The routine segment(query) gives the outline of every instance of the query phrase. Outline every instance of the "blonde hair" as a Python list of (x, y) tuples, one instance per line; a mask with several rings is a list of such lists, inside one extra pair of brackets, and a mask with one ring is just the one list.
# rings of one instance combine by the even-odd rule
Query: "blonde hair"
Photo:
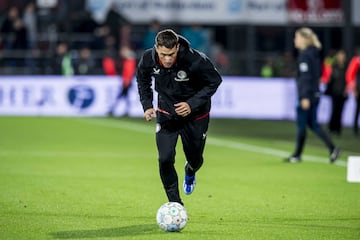
[(322, 47), (322, 45), (318, 38), (318, 37), (315, 32), (311, 29), (306, 27), (304, 27), (297, 30), (296, 33), (300, 34), (306, 41), (307, 42), (307, 46), (313, 46), (319, 49), (323, 48)]

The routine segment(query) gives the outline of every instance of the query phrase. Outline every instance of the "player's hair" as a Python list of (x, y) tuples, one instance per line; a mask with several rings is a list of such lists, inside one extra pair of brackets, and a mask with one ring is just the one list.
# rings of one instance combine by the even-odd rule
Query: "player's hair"
[(300, 34), (306, 41), (307, 42), (307, 46), (313, 46), (319, 49), (323, 48), (322, 47), (322, 45), (318, 38), (318, 37), (315, 32), (311, 29), (306, 27), (304, 27), (297, 30), (296, 33)]
[(177, 34), (171, 29), (166, 29), (159, 32), (158, 33), (155, 39), (155, 45), (158, 47), (162, 46), (168, 48), (168, 49), (172, 49), (174, 47), (178, 44), (179, 38)]

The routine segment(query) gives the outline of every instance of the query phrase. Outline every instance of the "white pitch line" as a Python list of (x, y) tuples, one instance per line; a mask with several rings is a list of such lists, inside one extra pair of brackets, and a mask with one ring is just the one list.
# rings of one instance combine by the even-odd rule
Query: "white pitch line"
[[(220, 138), (208, 137), (207, 142), (208, 144), (220, 147), (224, 147), (233, 149), (237, 149), (256, 153), (261, 154), (276, 156), (280, 158), (288, 157), (289, 152), (271, 148), (233, 141), (221, 139)], [(137, 123), (131, 123), (127, 121), (117, 120), (120, 122), (110, 122), (106, 119), (96, 119), (81, 118), (77, 119), (89, 124), (106, 127), (117, 128), (139, 132), (144, 133), (155, 133), (155, 127), (142, 125)], [(303, 159), (309, 162), (313, 162), (325, 164), (329, 164), (329, 159), (324, 157), (319, 157), (311, 155), (303, 155)], [(345, 167), (347, 166), (347, 163), (343, 161), (335, 161), (334, 165)]]
[[(226, 140), (215, 138), (208, 138), (208, 143), (213, 145), (235, 149), (252, 152), (260, 154), (271, 155), (279, 157), (284, 158), (289, 156), (289, 152), (284, 151), (275, 149), (274, 148), (270, 148), (259, 146), (238, 142)], [(312, 156), (313, 155), (303, 155), (302, 158), (309, 162), (324, 163), (329, 164), (329, 160), (328, 158)], [(341, 161), (337, 161), (333, 164), (340, 166), (346, 167), (347, 165), (345, 162)]]

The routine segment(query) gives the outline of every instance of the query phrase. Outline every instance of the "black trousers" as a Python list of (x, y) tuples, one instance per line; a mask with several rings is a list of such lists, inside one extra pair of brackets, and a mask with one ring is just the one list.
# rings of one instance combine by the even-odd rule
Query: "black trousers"
[(341, 134), (342, 126), (341, 119), (342, 121), (342, 114), (344, 106), (346, 99), (343, 95), (333, 95), (331, 96), (332, 104), (332, 110), (330, 119), (329, 124), (329, 130), (334, 133)]
[[(360, 107), (360, 96), (359, 94), (356, 98), (356, 107), (354, 115), (354, 124), (353, 122), (354, 133), (358, 134), (359, 128), (359, 123)], [(359, 93), (360, 95), (360, 92)]]
[(203, 163), (203, 155), (209, 121), (209, 116), (197, 119), (178, 119), (168, 120), (161, 123), (157, 123), (156, 140), (158, 152), (158, 156), (160, 176), (167, 196), (169, 201), (182, 203), (179, 192), (178, 180), (178, 176), (174, 165), (175, 163), (176, 147), (179, 135), (181, 137), (184, 153), (188, 163), (185, 167), (186, 174), (193, 175), (199, 170)]
[(302, 109), (301, 106), (297, 106), (297, 125), (296, 148), (293, 155), (297, 156), (301, 156), (305, 143), (307, 135), (306, 131), (308, 126), (321, 140), (322, 140), (329, 150), (330, 153), (336, 147), (328, 135), (323, 130), (319, 124), (317, 120), (317, 111), (319, 102), (315, 102), (311, 104), (310, 109), (306, 110)]
[(130, 106), (130, 100), (128, 94), (130, 86), (120, 88), (115, 100), (115, 101), (110, 107), (108, 112), (109, 114), (113, 114), (114, 111), (117, 106), (122, 98), (125, 98), (126, 104), (125, 114), (126, 116), (129, 112)]

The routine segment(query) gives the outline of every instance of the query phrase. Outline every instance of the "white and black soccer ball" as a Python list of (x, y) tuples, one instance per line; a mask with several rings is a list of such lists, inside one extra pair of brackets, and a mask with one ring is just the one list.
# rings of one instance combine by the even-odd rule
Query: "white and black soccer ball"
[(186, 225), (188, 221), (188, 217), (186, 209), (180, 203), (174, 202), (168, 202), (162, 205), (161, 205), (157, 212), (156, 219), (158, 226), (163, 230), (167, 232), (177, 232), (182, 230)]

